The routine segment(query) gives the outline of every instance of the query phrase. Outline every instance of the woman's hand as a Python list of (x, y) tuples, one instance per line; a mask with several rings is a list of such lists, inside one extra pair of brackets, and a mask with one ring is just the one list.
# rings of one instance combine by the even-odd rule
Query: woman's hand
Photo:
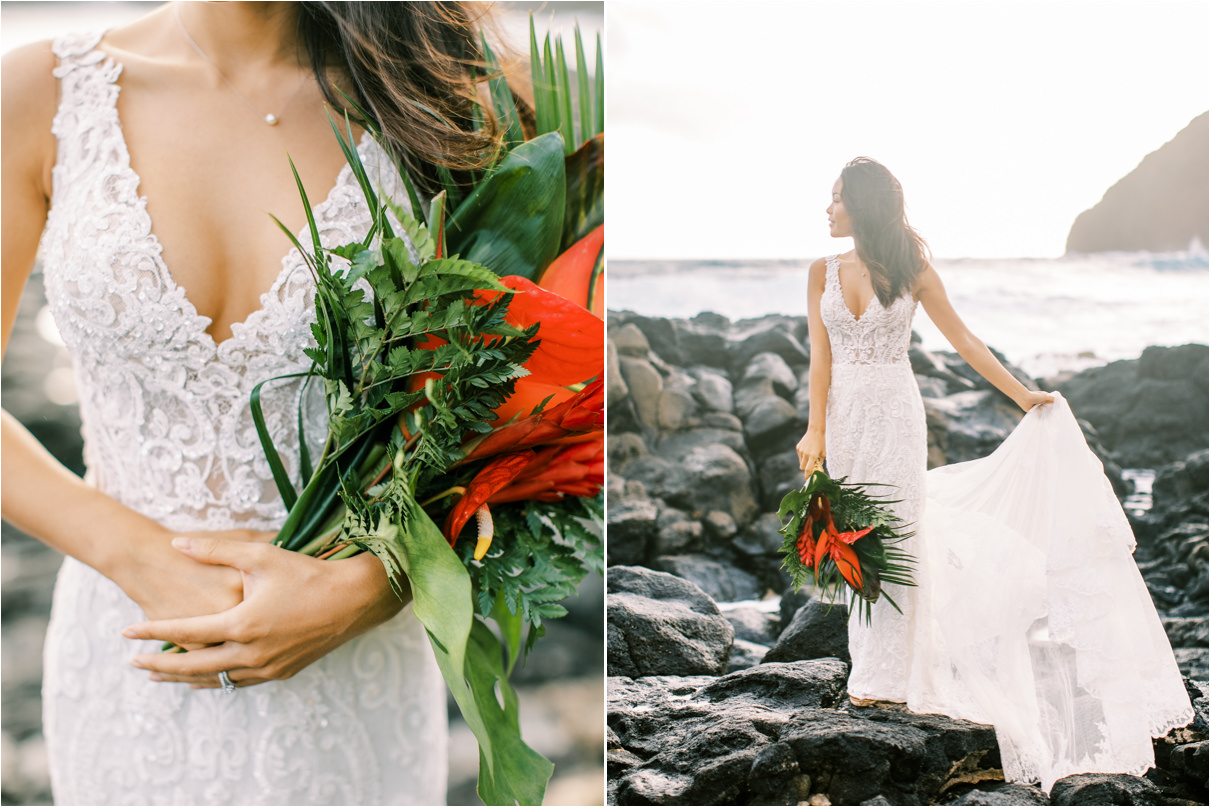
[(819, 466), (823, 464), (825, 456), (825, 440), (823, 432), (817, 431), (810, 428), (796, 445), (800, 468), (804, 471), (805, 480)]
[(177, 654), (146, 654), (133, 658), (132, 665), (150, 671), (152, 680), (190, 683), (195, 688), (219, 687), (218, 673), (225, 670), (236, 685), (243, 686), (289, 678), (340, 645), (393, 617), (404, 605), (391, 589), (381, 562), (369, 552), (339, 561), (316, 559), (267, 544), (241, 542), (212, 537), (175, 539), (173, 543), (187, 557), (219, 569), (235, 570), (242, 576), (243, 602), (221, 613), (189, 618), (152, 621), (130, 626), (122, 633), (129, 638), (165, 640), (184, 646), (209, 646)]
[(120, 586), (141, 608), (148, 619), (159, 620), (215, 614), (236, 607), (245, 598), (242, 573), (231, 567), (201, 563), (173, 549), (173, 537), (194, 538), (217, 538), (235, 542), (267, 544), (275, 537), (272, 532), (245, 530), (230, 530), (218, 532), (175, 533), (167, 530), (150, 542), (144, 542), (123, 567), (122, 573), (115, 576)]
[(1026, 391), (1025, 395), (1021, 396), (1016, 402), (1025, 412), (1029, 412), (1033, 408), (1041, 404), (1048, 404), (1054, 402), (1054, 396), (1048, 393), (1040, 391)]

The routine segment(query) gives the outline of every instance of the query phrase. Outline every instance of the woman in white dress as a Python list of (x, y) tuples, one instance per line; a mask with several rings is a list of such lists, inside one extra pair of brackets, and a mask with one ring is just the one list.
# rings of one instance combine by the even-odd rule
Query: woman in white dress
[[(82, 481), (62, 467), (10, 415), (3, 415), (3, 518), (68, 556), (58, 580), (45, 652), (44, 721), (55, 799), (68, 804), (435, 804), (446, 799), (444, 689), (422, 628), (391, 590), (380, 562), (370, 554), (335, 562), (315, 560), (268, 544), (286, 514), (259, 448), (247, 405), (251, 387), (269, 377), (306, 370), (313, 283), (267, 212), (303, 233), (306, 222), (286, 153), (298, 167), (326, 245), (362, 237), (370, 224), (362, 195), (332, 134), (325, 104), (342, 108), (342, 91), (370, 110), (423, 188), (441, 165), (457, 171), (481, 165), (496, 143), (494, 127), (474, 131), (468, 62), (478, 54), (477, 21), (457, 3), (169, 3), (127, 27), (23, 47), (6, 55), (3, 66), (3, 332), (5, 347), (40, 244), (50, 309), (73, 358), (80, 394), (88, 476)], [(297, 476), (297, 383), (274, 389), (265, 415), (293, 478)], [(392, 163), (367, 135), (358, 146), (376, 184), (406, 204)], [(150, 618), (205, 647), (164, 655), (142, 623)], [(324, 435), (323, 402), (309, 399), (308, 438)]]
[[(1009, 373), (955, 313), (921, 238), (906, 222), (902, 188), (885, 166), (862, 157), (844, 167), (827, 209), (831, 236), (854, 238), (855, 250), (814, 262), (809, 273), (810, 425), (797, 447), (801, 467), (809, 473), (827, 458), (829, 474), (854, 482), (892, 485), (893, 510), (914, 535), (903, 546), (917, 559), (914, 588), (887, 586), (903, 613), (882, 600), (873, 606), (870, 625), (850, 619), (850, 698), (860, 707), (875, 700), (904, 703), (916, 712), (937, 712), (996, 725), (1007, 779), (1051, 785), (1057, 778), (1084, 771), (1143, 773), (1152, 763), (1151, 739), (1190, 721), (1193, 713), (1161, 624), (1131, 556), (1134, 541), (1124, 515), (1065, 401), (1051, 394), (1030, 390)], [(1029, 415), (990, 457), (926, 472), (927, 420), (908, 355), (912, 318), (918, 302), (963, 359)]]

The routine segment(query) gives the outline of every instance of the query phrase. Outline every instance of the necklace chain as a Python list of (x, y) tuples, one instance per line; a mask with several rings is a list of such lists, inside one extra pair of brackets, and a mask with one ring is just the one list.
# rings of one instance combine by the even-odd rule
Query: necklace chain
[(190, 35), (185, 27), (180, 15), (180, 4), (174, 4), (175, 15), (179, 28), (186, 39), (193, 48), (215, 71), (227, 85), (243, 102), (248, 107), (269, 126), (275, 126), (280, 120), (281, 116), (301, 91), (307, 80), (306, 74), (296, 90), (286, 102), (277, 114), (269, 113), (262, 114), (260, 110), (248, 100), (207, 55)]

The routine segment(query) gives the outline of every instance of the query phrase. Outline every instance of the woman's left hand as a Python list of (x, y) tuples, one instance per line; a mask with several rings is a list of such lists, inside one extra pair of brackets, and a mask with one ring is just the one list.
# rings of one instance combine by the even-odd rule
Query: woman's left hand
[(245, 543), (215, 538), (181, 538), (173, 541), (180, 552), (200, 562), (234, 567), (243, 574), (244, 600), (234, 608), (212, 615), (144, 622), (128, 627), (123, 633), (127, 638), (164, 640), (183, 646), (203, 645), (208, 646), (183, 653), (146, 653), (132, 659), (133, 666), (150, 671), (152, 680), (189, 683), (196, 688), (219, 688), (219, 672), (226, 671), (234, 684), (242, 686), (289, 678), (347, 641), (393, 617), (405, 604), (393, 593), (381, 562), (369, 552), (343, 560), (319, 560), (271, 545)]
[(1039, 404), (1054, 403), (1054, 396), (1048, 393), (1040, 391), (1028, 391), (1021, 399), (1016, 402), (1026, 413)]

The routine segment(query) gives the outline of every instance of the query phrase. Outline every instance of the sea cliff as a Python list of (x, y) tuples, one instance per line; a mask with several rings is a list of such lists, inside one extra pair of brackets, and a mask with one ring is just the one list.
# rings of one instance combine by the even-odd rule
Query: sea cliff
[(1170, 141), (1145, 157), (1135, 169), (1112, 186), (1094, 207), (1080, 214), (1073, 223), (1067, 241), (1067, 252), (1139, 251), (1143, 250), (1161, 252), (1187, 249), (1196, 238), (1205, 250), (1208, 243), (1208, 113), (1202, 113)]

